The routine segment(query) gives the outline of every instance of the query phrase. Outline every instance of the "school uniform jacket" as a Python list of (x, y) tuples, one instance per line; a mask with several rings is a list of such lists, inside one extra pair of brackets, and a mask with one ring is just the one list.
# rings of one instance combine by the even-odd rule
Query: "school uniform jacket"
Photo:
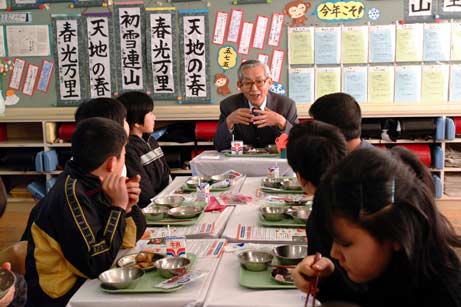
[(295, 102), (287, 97), (269, 92), (267, 96), (266, 108), (267, 108), (285, 117), (287, 121), (285, 129), (281, 132), (277, 126), (270, 126), (262, 128), (257, 128), (253, 124), (248, 125), (236, 124), (235, 123), (233, 133), (228, 130), (226, 123), (226, 118), (234, 111), (240, 108), (249, 108), (249, 102), (242, 93), (231, 96), (220, 102), (220, 116), (218, 125), (214, 140), (215, 149), (219, 151), (230, 148), (233, 134), (235, 139), (258, 148), (264, 147), (269, 144), (274, 144), (277, 137), (282, 133), (289, 133), (292, 126), (298, 123), (297, 112)]
[(26, 278), (28, 285), (28, 301), (27, 306), (64, 306), (86, 279), (97, 278), (99, 274), (110, 268), (116, 257), (121, 247), (133, 247), (144, 232), (146, 226), (144, 217), (138, 206), (133, 206), (130, 214), (126, 214), (124, 210), (111, 205), (110, 199), (102, 192), (99, 178), (81, 170), (71, 159), (66, 165), (64, 172), (60, 175), (55, 185), (44, 198), (40, 201), (39, 210), (32, 226), (28, 242), (28, 248), (26, 260)]
[(127, 167), (127, 174), (130, 178), (139, 174), (141, 177), (140, 188), (141, 186), (141, 192), (138, 204), (142, 209), (151, 203), (151, 198), (158, 194), (160, 192), (169, 184), (170, 172), (163, 152), (157, 141), (153, 137), (149, 137), (147, 141), (135, 135), (130, 135), (128, 143), (126, 147), (125, 163)]

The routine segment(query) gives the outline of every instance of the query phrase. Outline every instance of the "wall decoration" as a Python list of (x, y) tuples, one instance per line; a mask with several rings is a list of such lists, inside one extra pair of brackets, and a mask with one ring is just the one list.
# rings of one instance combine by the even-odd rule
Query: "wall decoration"
[(272, 16), (272, 20), (269, 33), (267, 45), (275, 47), (278, 47), (280, 43), (280, 39), (282, 32), (283, 25), (285, 16), (283, 14), (277, 13), (273, 13)]
[(229, 79), (225, 74), (219, 73), (215, 75), (214, 83), (217, 88), (217, 91), (218, 95), (225, 96), (231, 94), (231, 91), (229, 87)]
[(231, 14), (231, 18), (229, 24), (229, 28), (227, 34), (227, 42), (230, 42), (237, 43), (239, 39), (240, 33), (240, 29), (243, 22), (244, 11), (240, 10), (232, 9)]
[(435, 10), (433, 0), (404, 0), (404, 11), (405, 21), (410, 22), (418, 22), (429, 21), (433, 20), (433, 16), (435, 15)]
[(365, 11), (365, 3), (358, 1), (345, 1), (332, 0), (326, 1), (317, 4), (313, 13), (319, 20), (326, 22), (346, 22), (355, 21), (359, 19), (363, 18)]
[(27, 70), (23, 87), (22, 93), (25, 95), (29, 96), (33, 96), (36, 83), (38, 74), (39, 68), (37, 65), (29, 64)]
[(314, 101), (315, 88), (314, 87), (314, 68), (289, 68), (289, 77), (288, 81), (289, 89), (289, 97), (293, 100), (298, 104), (305, 103), (310, 103)]
[(394, 66), (370, 66), (368, 69), (368, 101), (376, 103), (388, 103), (393, 100), (394, 96)]
[(11, 74), (8, 87), (12, 89), (20, 90), (19, 89), (21, 84), (26, 62), (25, 60), (16, 58), (18, 59), (14, 59), (13, 70)]
[(241, 54), (248, 55), (250, 51), (252, 35), (253, 33), (254, 24), (249, 22), (244, 22), (243, 24), (241, 36), (238, 48), (238, 53)]
[(377, 8), (370, 8), (368, 11), (368, 16), (370, 20), (377, 21), (380, 17), (381, 14), (379, 9)]
[(395, 25), (379, 25), (377, 26), (371, 26), (369, 29), (369, 63), (380, 63), (393, 62), (395, 58)]
[(270, 92), (275, 93), (280, 95), (285, 96), (286, 92), (285, 88), (282, 84), (277, 82), (273, 82), (269, 89)]
[(257, 60), (267, 65), (268, 65), (269, 61), (269, 55), (267, 54), (262, 53), (258, 53), (257, 58)]
[(289, 2), (285, 6), (283, 12), (285, 15), (291, 18), (291, 26), (301, 26), (306, 24), (307, 18), (306, 14), (311, 5), (309, 2), (305, 2), (302, 0), (297, 0)]
[(208, 10), (179, 10), (180, 39), (181, 71), (181, 79), (183, 98), (184, 102), (210, 102), (209, 75), (209, 53)]
[(255, 31), (254, 30), (253, 44), (253, 48), (260, 49), (264, 49), (264, 43), (266, 36), (267, 29), (269, 20), (269, 17), (265, 16), (261, 16), (259, 14), (256, 18)]
[(281, 75), (283, 71), (283, 67), (285, 55), (285, 51), (284, 50), (280, 50), (274, 49), (272, 55), (272, 59), (270, 68), (271, 70), (271, 76), (273, 81), (278, 82), (280, 81)]
[(237, 62), (237, 53), (233, 46), (224, 46), (219, 49), (218, 54), (218, 63), (219, 67), (223, 70), (227, 70), (232, 68), (236, 66)]
[(85, 55), (88, 71), (87, 86), (89, 90), (89, 98), (107, 97), (111, 97), (115, 91), (115, 66), (114, 51), (111, 42), (113, 41), (112, 20), (112, 13), (86, 13), (83, 24), (85, 28), (84, 33), (86, 34), (85, 45)]
[(43, 60), (42, 62), (42, 66), (41, 66), (39, 79), (37, 83), (37, 90), (43, 92), (43, 93), (47, 93), (48, 91), (54, 69), (54, 63), (47, 60)]
[(288, 47), (289, 45), (288, 60), (290, 65), (307, 64), (314, 64), (314, 27), (288, 27)]
[(395, 89), (394, 102), (419, 102), (421, 98), (421, 66), (417, 65), (404, 65), (400, 66), (395, 66)]
[(229, 17), (229, 13), (220, 11), (216, 11), (216, 16), (213, 34), (213, 39), (212, 43), (218, 45), (223, 45), (226, 33), (228, 22)]
[(6, 27), (6, 37), (8, 52), (9, 57), (20, 57), (47, 56), (51, 54), (50, 48), (49, 25), (10, 25)]
[(154, 8), (146, 10), (147, 28), (147, 45), (149, 52), (147, 52), (147, 67), (149, 84), (148, 85), (154, 99), (166, 99), (171, 100), (176, 99), (179, 93), (178, 78), (178, 66), (177, 68), (178, 53), (176, 39), (178, 33), (176, 25), (177, 14), (175, 8), (163, 8), (161, 9)]

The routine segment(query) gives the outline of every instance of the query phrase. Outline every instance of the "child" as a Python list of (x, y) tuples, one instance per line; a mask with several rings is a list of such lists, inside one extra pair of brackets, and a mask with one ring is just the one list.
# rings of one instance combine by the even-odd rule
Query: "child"
[[(321, 215), (323, 224), (327, 225), (333, 239), (331, 254), (332, 259), (325, 257), (319, 259), (318, 255), (309, 255), (296, 268), (293, 273), (296, 286), (303, 291), (307, 291), (310, 282), (302, 276), (320, 275), (319, 294), (323, 291), (323, 280), (328, 280), (330, 274), (337, 269), (343, 269), (351, 281), (366, 285), (366, 291), (355, 302), (363, 307), (396, 306), (461, 306), (461, 276), (460, 263), (453, 249), (461, 246), (461, 241), (447, 220), (437, 209), (434, 198), (425, 178), (430, 175), (417, 161), (416, 156), (409, 164), (410, 154), (401, 160), (401, 151), (393, 151), (393, 155), (377, 149), (358, 149), (349, 155), (338, 165), (327, 173), (315, 196), (322, 200)], [(340, 290), (341, 285), (330, 285), (331, 291)]]
[(83, 120), (79, 123), (72, 137), (72, 151), (73, 159), (67, 162), (63, 173), (59, 175), (56, 184), (40, 202), (39, 210), (31, 229), (31, 234), (28, 239), (28, 250), (26, 260), (26, 278), (28, 285), (28, 306), (64, 306), (87, 278), (96, 278), (102, 272), (110, 268), (115, 259), (120, 248), (127, 245), (133, 246), (137, 239), (136, 235), (144, 231), (136, 231), (137, 225), (146, 225), (143, 221), (133, 220), (141, 216), (130, 217), (132, 209), (137, 201), (136, 195), (130, 195), (127, 187), (126, 178), (120, 175), (124, 166), (125, 145), (128, 138), (121, 125), (112, 120), (97, 117)]
[[(154, 104), (152, 99), (144, 93), (134, 91), (122, 94), (119, 99), (124, 105), (127, 110), (127, 120), (130, 130), (130, 134), (128, 143), (126, 147), (126, 161), (128, 176), (141, 174), (141, 193), (139, 203), (140, 207), (144, 208), (151, 203), (151, 199), (165, 188), (169, 183), (170, 178), (169, 169), (162, 150), (156, 140), (150, 135), (154, 130), (155, 116), (153, 112)], [(147, 140), (143, 139), (143, 134), (149, 134)]]

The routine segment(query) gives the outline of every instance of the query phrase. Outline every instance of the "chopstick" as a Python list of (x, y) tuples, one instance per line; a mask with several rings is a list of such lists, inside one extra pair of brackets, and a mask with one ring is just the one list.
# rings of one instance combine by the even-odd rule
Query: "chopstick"
[[(311, 294), (312, 293), (313, 300), (312, 301), (312, 307), (315, 307), (316, 298), (317, 290), (319, 279), (319, 274), (316, 274), (311, 281), (306, 296), (304, 307), (307, 307), (308, 305), (309, 297)], [(321, 255), (320, 253), (316, 253), (314, 261), (314, 263), (321, 259)]]

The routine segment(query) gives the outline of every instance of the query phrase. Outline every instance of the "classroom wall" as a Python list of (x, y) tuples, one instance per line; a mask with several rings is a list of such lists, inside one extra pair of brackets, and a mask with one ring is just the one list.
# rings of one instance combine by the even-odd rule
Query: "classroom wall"
[[(209, 13), (209, 31), (211, 37), (214, 27), (216, 10), (230, 12), (232, 8), (244, 10), (244, 21), (255, 22), (257, 14), (271, 17), (273, 12), (282, 12), (284, 7), (289, 1), (285, 0), (272, 0), (272, 4), (251, 4), (233, 5), (230, 0), (214, 0), (170, 3), (170, 1), (145, 1), (145, 7), (154, 7), (158, 6), (169, 7), (173, 6), (179, 9), (207, 9)], [(381, 1), (363, 1), (367, 10), (372, 7), (380, 9), (380, 18), (373, 23), (368, 17), (366, 13), (362, 19), (352, 22), (347, 22), (347, 25), (388, 24), (404, 18), (404, 1), (396, 0), (385, 0)], [(54, 72), (48, 93), (45, 94), (37, 91), (30, 97), (23, 95), (20, 90), (15, 92), (20, 98), (19, 103), (7, 108), (24, 107), (45, 107), (56, 106), (56, 73)], [(50, 14), (66, 14), (83, 12), (86, 8), (78, 8), (70, 9), (67, 3), (49, 3), (49, 9), (43, 10), (28, 10), (16, 12), (32, 12), (32, 24), (51, 24)], [(213, 81), (215, 74), (222, 72), (217, 63), (217, 54), (220, 47), (210, 43), (210, 81)], [(336, 25), (336, 23), (322, 23), (314, 16), (310, 16), (314, 8), (320, 1), (310, 1), (311, 5), (308, 14), (307, 26), (312, 25)], [(231, 92), (236, 93), (236, 77), (238, 65), (228, 70), (224, 73), (230, 78)], [(256, 58), (259, 51), (271, 55), (274, 48), (266, 45), (264, 50), (252, 49), (246, 58)], [(280, 82), (288, 89), (287, 80), (288, 60), (286, 55)], [(211, 103), (217, 104), (224, 97), (217, 94), (215, 85), (211, 84)], [(287, 49), (287, 34), (285, 28), (282, 33), (279, 49)], [(24, 58), (29, 62), (40, 66), (43, 58), (39, 57)], [(3, 93), (8, 89), (9, 74), (3, 77), (2, 85)], [(156, 105), (176, 105), (177, 101), (156, 101)], [(92, 8), (87, 9), (88, 12), (107, 11), (107, 8)], [(232, 43), (224, 43), (237, 49), (239, 45)], [(237, 62), (241, 62), (243, 56), (239, 55)], [(51, 55), (47, 59), (55, 61)], [(285, 25), (291, 20), (286, 18)]]

